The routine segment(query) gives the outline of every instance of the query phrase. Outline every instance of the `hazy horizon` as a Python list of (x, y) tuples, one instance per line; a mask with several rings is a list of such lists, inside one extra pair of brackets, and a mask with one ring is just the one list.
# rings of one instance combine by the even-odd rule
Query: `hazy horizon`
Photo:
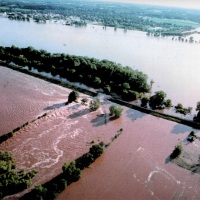
[(200, 10), (200, 1), (198, 0), (169, 0), (165, 1), (167, 0), (103, 0), (101, 1), (114, 2), (120, 2), (133, 3), (144, 4), (157, 5), (173, 7), (187, 8), (198, 9)]

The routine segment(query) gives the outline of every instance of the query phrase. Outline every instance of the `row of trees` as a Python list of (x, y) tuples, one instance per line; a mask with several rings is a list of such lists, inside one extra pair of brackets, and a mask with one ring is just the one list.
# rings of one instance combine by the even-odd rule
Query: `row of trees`
[(33, 68), (37, 69), (39, 71), (50, 72), (53, 76), (58, 75), (63, 78), (66, 78), (71, 81), (77, 81), (96, 88), (103, 88), (106, 93), (110, 93), (113, 92), (121, 96), (126, 100), (134, 100), (138, 98), (140, 93), (144, 93), (150, 91), (150, 86), (147, 81), (148, 78), (147, 75), (137, 70), (133, 70), (132, 68), (128, 67), (123, 67), (119, 64), (106, 60), (101, 60), (86, 57), (74, 56), (63, 54), (51, 54), (43, 50), (38, 51), (32, 47), (24, 48), (18, 48), (14, 46), (10, 47), (0, 47), (0, 59), (9, 63), (12, 62), (18, 65), (23, 66), (28, 66), (30, 70)]
[[(141, 100), (141, 106), (143, 107), (147, 107), (148, 105), (153, 109), (163, 109), (167, 107), (173, 107), (171, 99), (166, 99), (167, 95), (165, 92), (161, 91), (156, 91), (154, 95), (150, 97), (146, 95)], [(181, 103), (179, 103), (175, 106), (174, 106), (176, 114), (177, 113), (179, 113), (185, 115), (190, 114), (192, 110), (192, 107), (185, 108)], [(194, 117), (194, 121), (196, 120), (200, 122), (200, 113), (198, 113), (197, 116)], [(200, 111), (200, 102), (198, 102), (197, 107), (197, 111)]]
[[(119, 106), (115, 106), (113, 105), (109, 107), (110, 115), (111, 116), (117, 119), (118, 118), (121, 116), (123, 110), (124, 109)], [(95, 111), (100, 107), (101, 103), (99, 98), (94, 98), (94, 99), (90, 101), (89, 105), (90, 111)], [(79, 97), (79, 93), (77, 91), (74, 90), (69, 94), (68, 99), (68, 103), (67, 101), (66, 106), (67, 104), (77, 100)], [(81, 99), (83, 100), (81, 101), (83, 105), (87, 102), (87, 99), (83, 98), (85, 99)]]
[[(147, 81), (148, 78), (146, 74), (133, 69), (129, 67), (123, 67), (119, 64), (110, 61), (104, 60), (101, 61), (97, 59), (85, 57), (67, 55), (65, 54), (52, 54), (47, 52), (43, 50), (37, 50), (32, 47), (22, 48), (13, 47), (0, 47), (0, 59), (9, 63), (11, 62), (21, 66), (28, 66), (30, 70), (34, 67), (39, 71), (50, 72), (53, 76), (58, 75), (63, 78), (66, 78), (71, 81), (77, 81), (85, 84), (92, 87), (99, 88), (103, 88), (105, 93), (109, 94), (111, 93), (115, 93), (121, 96), (123, 100), (130, 101), (135, 100), (142, 96), (141, 102), (141, 106), (146, 107), (148, 105), (153, 109), (158, 109), (172, 106), (172, 103), (170, 99), (166, 99), (166, 93), (162, 91), (157, 91), (152, 97), (141, 95), (150, 91), (151, 86)], [(191, 113), (191, 108), (184, 108), (181, 103), (174, 107), (176, 111), (185, 115)], [(78, 94), (74, 93), (68, 100), (73, 102), (73, 98)], [(95, 100), (94, 105), (91, 105), (91, 110), (99, 104)], [(195, 116), (194, 121), (200, 117), (200, 116)]]
[(38, 199), (43, 200), (52, 200), (56, 198), (60, 192), (64, 190), (67, 186), (68, 185), (79, 180), (81, 176), (81, 170), (82, 170), (87, 167), (91, 164), (99, 157), (100, 157), (108, 145), (107, 145), (102, 142), (98, 143), (100, 144), (94, 144), (91, 148), (90, 146), (89, 152), (88, 152), (84, 154), (80, 157), (70, 163), (71, 164), (65, 163), (62, 167), (62, 173), (46, 183), (42, 185), (36, 185), (34, 189), (29, 193), (25, 194), (21, 199), (23, 200), (27, 199), (32, 200)]

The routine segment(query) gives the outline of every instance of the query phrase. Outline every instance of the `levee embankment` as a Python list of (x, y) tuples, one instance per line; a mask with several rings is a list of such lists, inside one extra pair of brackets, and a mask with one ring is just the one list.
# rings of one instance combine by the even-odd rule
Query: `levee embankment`
[[(197, 129), (200, 129), (200, 124), (189, 120), (163, 113), (153, 110), (136, 105), (133, 104), (119, 99), (113, 98), (109, 98), (108, 100), (115, 103), (137, 110), (144, 113), (148, 114), (168, 120), (173, 121), (177, 123), (183, 124)], [(82, 88), (71, 84), (65, 83), (52, 77), (48, 77), (38, 73), (36, 73), (32, 71), (27, 70), (21, 67), (17, 67), (14, 65), (10, 64), (0, 61), (0, 63), (1, 65), (12, 69), (20, 72), (28, 74), (35, 77), (40, 78), (44, 80), (52, 83), (57, 84), (63, 87), (71, 89), (74, 89), (82, 93), (92, 96), (96, 96), (98, 93), (99, 92), (90, 91), (92, 90)]]
[(152, 110), (142, 107), (129, 103), (119, 99), (110, 98), (109, 100), (112, 102), (128, 107), (139, 111), (144, 113), (152, 115), (158, 117), (168, 120), (176, 122), (182, 124), (198, 129), (200, 129), (200, 124), (198, 123), (196, 123), (192, 121), (184, 119), (174, 116), (163, 113), (156, 111)]

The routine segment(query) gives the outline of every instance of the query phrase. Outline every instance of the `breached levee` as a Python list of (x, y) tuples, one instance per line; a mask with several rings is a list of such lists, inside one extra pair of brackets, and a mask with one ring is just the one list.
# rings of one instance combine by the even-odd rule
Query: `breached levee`
[[(34, 169), (38, 171), (37, 175), (33, 180), (33, 185), (44, 183), (53, 177), (59, 174), (61, 170), (61, 166), (66, 162), (70, 162), (85, 153), (92, 144), (91, 141), (108, 140), (115, 132), (105, 135), (101, 131), (97, 131), (100, 127), (94, 130), (93, 125), (90, 121), (99, 113), (89, 113), (85, 113), (84, 110), (86, 107), (80, 103), (72, 104), (71, 104), (49, 112), (46, 116), (29, 124), (14, 134), (14, 136), (0, 145), (0, 150), (11, 152), (16, 162), (17, 168), (30, 170)], [(75, 117), (74, 113), (80, 113)], [(80, 115), (83, 110), (84, 116)], [(102, 120), (100, 116), (99, 121)]]
[[(67, 102), (66, 94), (69, 94), (69, 90), (62, 89), (67, 93), (63, 93), (59, 97), (55, 97), (57, 103), (48, 101), (48, 106), (43, 105), (42, 101), (40, 106), (44, 106), (42, 110), (46, 114), (31, 120), (26, 124), (21, 126), (17, 131), (13, 131), (12, 137), (1, 143), (0, 148), (1, 151), (7, 151), (12, 154), (18, 170), (23, 169), (30, 170), (35, 169), (38, 173), (32, 181), (32, 186), (28, 190), (38, 184), (42, 184), (51, 179), (60, 173), (62, 169), (62, 165), (66, 162), (71, 162), (86, 152), (87, 152), (94, 142), (105, 141), (109, 141), (114, 135), (119, 127), (117, 126), (112, 132), (106, 133), (106, 127), (102, 128), (101, 125), (105, 124), (105, 117), (108, 117), (107, 122), (109, 122), (109, 118), (107, 113), (103, 113), (108, 109), (108, 105), (103, 106), (99, 111), (93, 112), (89, 112), (88, 104), (84, 106), (81, 102), (72, 103), (66, 106), (63, 102), (63, 96)], [(52, 92), (51, 88), (54, 87), (55, 91), (49, 98), (50, 98), (57, 93), (56, 89), (60, 90), (60, 87), (56, 88), (54, 85), (48, 88), (49, 83), (35, 79), (36, 83), (46, 88), (45, 94), (53, 93)], [(40, 96), (44, 94), (43, 88), (40, 93), (39, 87), (37, 87), (37, 94), (36, 98), (40, 99)], [(20, 193), (6, 198), (9, 199), (17, 199), (24, 193)], [(81, 93), (80, 98), (86, 98), (91, 99), (86, 95), (82, 95)], [(23, 114), (27, 115), (30, 110), (24, 110)], [(27, 90), (27, 95), (33, 91), (25, 87)], [(20, 80), (23, 81), (24, 74), (18, 73), (22, 76)], [(21, 84), (19, 87), (23, 87), (25, 84)], [(32, 80), (33, 85), (31, 86), (34, 87), (34, 81)], [(16, 98), (20, 99), (20, 95)], [(15, 111), (12, 115), (16, 115)], [(15, 84), (18, 82), (15, 79)], [(30, 79), (34, 79), (32, 76)], [(42, 84), (46, 84), (46, 86), (42, 85)], [(58, 100), (60, 97), (60, 103)], [(22, 100), (21, 103), (25, 103)], [(40, 113), (36, 113), (37, 116)]]

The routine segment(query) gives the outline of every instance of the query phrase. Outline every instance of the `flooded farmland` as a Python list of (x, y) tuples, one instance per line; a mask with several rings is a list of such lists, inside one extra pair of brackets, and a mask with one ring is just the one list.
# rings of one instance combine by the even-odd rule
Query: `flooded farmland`
[[(25, 121), (35, 119), (40, 113), (47, 113), (47, 115), (30, 123), (19, 131), (14, 134), (14, 137), (4, 142), (0, 146), (0, 150), (4, 151), (8, 151), (12, 154), (17, 166), (17, 169), (25, 169), (29, 171), (34, 169), (38, 171), (38, 173), (33, 181), (33, 185), (37, 184), (41, 184), (49, 180), (61, 172), (62, 166), (65, 162), (70, 162), (87, 152), (92, 142), (105, 141), (109, 142), (111, 138), (116, 134), (119, 125), (114, 128), (112, 132), (106, 134), (106, 126), (102, 128), (101, 125), (109, 122), (109, 118), (104, 109), (106, 108), (106, 102), (102, 102), (105, 106), (104, 106), (96, 112), (90, 113), (87, 105), (83, 105), (79, 102), (70, 104), (66, 107), (65, 105), (68, 95), (71, 90), (65, 89), (55, 85), (33, 77), (2, 67), (2, 74), (1, 82), (5, 81), (9, 80), (9, 84), (10, 89), (4, 91), (4, 96), (8, 99), (14, 98), (12, 91), (18, 90), (18, 93), (15, 93), (16, 102), (15, 109), (7, 110), (6, 103), (8, 103), (1, 98), (2, 105), (6, 105), (2, 109), (2, 113), (10, 112), (10, 115), (4, 115), (8, 118), (2, 118), (1, 124), (7, 123), (5, 128), (7, 128), (9, 132), (19, 124), (12, 124), (18, 117), (20, 126)], [(8, 73), (13, 80), (7, 79), (10, 77), (2, 75)], [(88, 98), (87, 96), (82, 94), (79, 98)], [(12, 197), (9, 199), (18, 199), (19, 195)], [(23, 105), (21, 107), (17, 108), (17, 104)], [(34, 105), (34, 99), (36, 99), (36, 104)], [(30, 100), (32, 103), (27, 104)], [(23, 91), (23, 97), (21, 95)]]
[[(180, 142), (185, 140), (190, 130), (189, 127), (181, 125), (161, 119), (146, 115), (133, 110), (125, 110), (125, 112), (122, 120), (124, 131), (122, 135), (108, 148), (105, 154), (87, 169), (84, 172), (79, 182), (71, 185), (63, 192), (59, 195), (58, 200), (67, 199), (73, 200), (78, 199), (133, 199), (137, 200), (144, 199), (167, 199), (199, 199), (199, 186), (200, 176), (177, 166), (177, 165), (168, 162), (168, 158), (175, 145)], [(192, 143), (190, 147), (199, 152), (199, 147)], [(113, 126), (107, 128), (111, 130)]]
[(0, 66), (0, 91), (1, 95), (0, 102), (1, 106), (0, 113), (1, 118), (0, 119), (0, 125), (1, 129), (0, 131), (0, 135), (4, 134), (10, 131), (26, 122), (34, 119), (38, 116), (46, 112), (52, 108), (53, 109), (52, 105), (57, 106), (61, 103), (67, 102), (68, 93), (69, 95), (69, 90), (63, 88), (32, 77), (15, 71), (4, 67)]
[[(27, 121), (31, 121), (44, 113), (48, 115), (29, 124), (18, 132), (11, 138), (0, 145), (0, 150), (11, 152), (18, 169), (37, 170), (38, 172), (33, 181), (32, 187), (36, 184), (41, 184), (49, 180), (60, 173), (64, 162), (70, 162), (89, 150), (92, 141), (96, 142), (103, 141), (108, 142), (116, 134), (119, 129), (123, 128), (123, 133), (108, 148), (105, 153), (88, 168), (84, 170), (79, 181), (70, 185), (56, 199), (137, 199), (199, 199), (200, 195), (198, 192), (200, 188), (199, 184), (200, 178), (200, 174), (194, 174), (168, 161), (169, 156), (176, 144), (184, 142), (192, 128), (152, 116), (127, 108), (123, 107), (123, 116), (119, 119), (115, 120), (111, 120), (109, 114), (109, 106), (112, 104), (101, 95), (101, 108), (97, 111), (93, 112), (89, 112), (88, 105), (82, 105), (80, 101), (64, 106), (70, 90), (61, 87), (27, 75), (2, 67), (0, 67), (1, 85), (1, 91), (4, 95), (1, 99), (1, 111), (3, 118), (1, 118), (2, 134), (13, 129)], [(199, 152), (199, 142), (186, 145)], [(22, 194), (18, 194), (5, 199), (18, 199)], [(81, 94), (79, 99), (86, 98), (91, 99), (88, 96)], [(200, 131), (195, 130), (197, 135)]]

